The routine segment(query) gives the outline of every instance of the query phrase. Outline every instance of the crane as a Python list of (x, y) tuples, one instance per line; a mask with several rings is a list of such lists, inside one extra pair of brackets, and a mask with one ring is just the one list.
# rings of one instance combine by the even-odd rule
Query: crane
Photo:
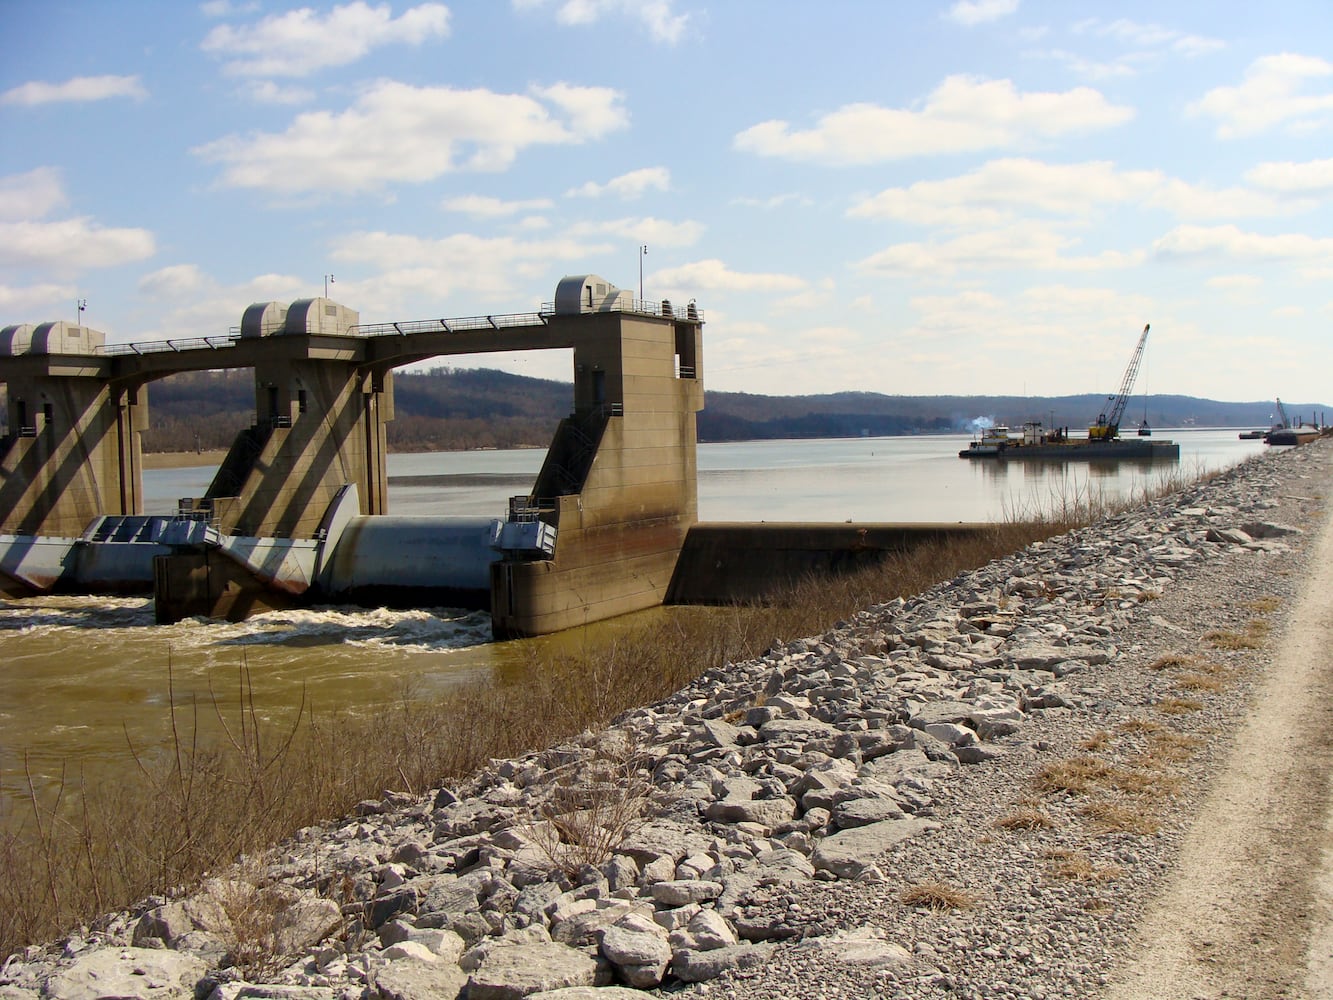
[(1109, 411), (1098, 415), (1096, 424), (1090, 427), (1088, 434), (1089, 440), (1108, 441), (1118, 438), (1120, 421), (1124, 413), (1141, 361), (1149, 331), (1150, 325), (1146, 323), (1124, 375), (1118, 394), (1106, 398), (1111, 405)]
[(1277, 398), (1276, 403), (1280, 419), (1280, 423), (1274, 424), (1274, 429), (1282, 428), (1284, 429), (1292, 426), (1286, 410), (1279, 398)]

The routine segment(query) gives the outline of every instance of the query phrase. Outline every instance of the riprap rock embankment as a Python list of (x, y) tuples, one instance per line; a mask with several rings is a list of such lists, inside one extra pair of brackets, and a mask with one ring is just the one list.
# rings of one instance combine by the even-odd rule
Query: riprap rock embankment
[[(1144, 891), (1166, 869), (1191, 795), (1180, 771), (1207, 774), (1209, 741), (1244, 705), (1246, 671), (1263, 664), (1260, 643), (1205, 647), (1204, 635), (1251, 635), (1261, 617), (1276, 623), (1299, 575), (1309, 529), (1322, 527), (1322, 492), (1329, 480), (1329, 441), (1270, 454), (1178, 493), (992, 563), (915, 597), (870, 608), (821, 636), (777, 644), (764, 658), (711, 671), (666, 701), (625, 714), (613, 728), (490, 767), (460, 787), (363, 803), (351, 819), (301, 834), (266, 861), (212, 882), (188, 899), (157, 900), (5, 966), (0, 1000), (63, 997), (370, 998), (563, 996), (614, 999), (620, 992), (703, 982), (732, 996), (848, 995), (855, 989), (890, 996), (1085, 996), (1099, 988), (1124, 941), (1106, 913), (1132, 916)], [(1053, 781), (1051, 764), (1092, 758), (1110, 769), (1102, 800)], [(1162, 662), (1168, 651), (1178, 666), (1197, 656), (1221, 682), (1186, 687)], [(1140, 761), (1165, 731), (1180, 752), (1159, 768)], [(1146, 820), (1107, 824), (1114, 805)]]

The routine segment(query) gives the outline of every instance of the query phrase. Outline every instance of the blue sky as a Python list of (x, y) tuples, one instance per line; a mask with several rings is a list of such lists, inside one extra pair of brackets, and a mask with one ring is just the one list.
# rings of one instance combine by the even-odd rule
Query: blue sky
[[(0, 9), (6, 56), (0, 67), (0, 325), (77, 317), (119, 342), (226, 333), (249, 303), (323, 294), (359, 310), (364, 323), (528, 311), (551, 299), (561, 275), (594, 272), (637, 292), (641, 264), (648, 298), (696, 299), (706, 316), (704, 377), (709, 388), (779, 394), (858, 390), (888, 393), (1049, 394), (1115, 391), (1144, 323), (1153, 324), (1138, 389), (1237, 400), (1329, 401), (1333, 350), (1333, 16), (1327, 3), (851, 2), (755, 0), (487, 0), (300, 5), (219, 0), (195, 3), (5, 0)], [(569, 380), (568, 357), (499, 355), (456, 361)]]

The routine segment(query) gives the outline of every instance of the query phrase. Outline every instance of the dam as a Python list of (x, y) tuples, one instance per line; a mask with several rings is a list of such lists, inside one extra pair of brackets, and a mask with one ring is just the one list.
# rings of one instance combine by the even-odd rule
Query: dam
[[(642, 301), (596, 274), (565, 276), (537, 312), (363, 325), (357, 311), (327, 298), (253, 304), (237, 328), (217, 337), (110, 345), (99, 331), (58, 321), (0, 329), (0, 382), (6, 387), (6, 433), (0, 443), (0, 594), (152, 590), (159, 623), (195, 616), (241, 619), (257, 611), (301, 602), (488, 608), (497, 638), (541, 635), (670, 602), (719, 603), (761, 595), (766, 582), (852, 565), (941, 534), (976, 530), (963, 524), (848, 531), (845, 526), (801, 525), (779, 534), (746, 525), (697, 526), (696, 414), (703, 408), (702, 311), (692, 302)], [(387, 426), (394, 418), (393, 370), (438, 357), (555, 348), (572, 356), (572, 411), (559, 422), (534, 485), (495, 517), (400, 517), (388, 511)], [(171, 374), (227, 368), (253, 370), (255, 423), (240, 430), (203, 496), (181, 499), (173, 516), (143, 514), (141, 433), (148, 427), (148, 385)]]

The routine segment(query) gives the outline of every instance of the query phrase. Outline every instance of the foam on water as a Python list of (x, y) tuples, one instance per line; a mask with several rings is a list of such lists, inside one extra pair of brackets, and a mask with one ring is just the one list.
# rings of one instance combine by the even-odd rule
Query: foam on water
[(37, 636), (87, 629), (137, 631), (180, 648), (225, 647), (272, 645), (339, 645), (425, 651), (446, 651), (471, 647), (490, 642), (490, 616), (485, 612), (446, 608), (396, 610), (322, 606), (262, 613), (240, 622), (194, 618), (166, 626), (155, 625), (151, 598), (45, 596), (0, 602), (0, 631)]

